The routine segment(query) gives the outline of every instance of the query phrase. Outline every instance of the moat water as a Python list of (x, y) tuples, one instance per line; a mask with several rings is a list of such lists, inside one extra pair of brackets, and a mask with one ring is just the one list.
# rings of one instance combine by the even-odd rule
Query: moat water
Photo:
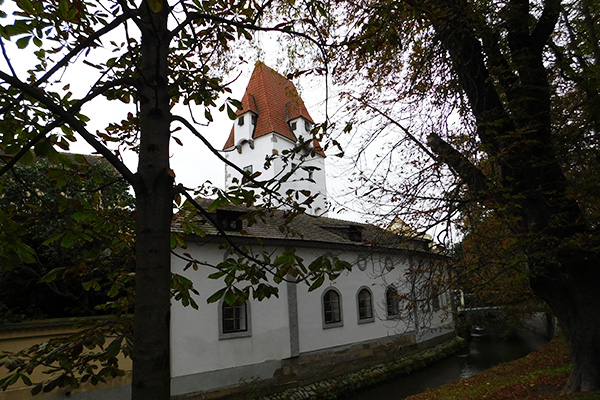
[(439, 387), (453, 381), (468, 378), (496, 365), (522, 357), (542, 347), (547, 343), (547, 339), (541, 335), (525, 329), (520, 329), (507, 334), (500, 334), (484, 331), (475, 331), (469, 342), (468, 346), (462, 351), (431, 366), (405, 376), (400, 376), (365, 389), (344, 398), (348, 400), (401, 400), (409, 396)]

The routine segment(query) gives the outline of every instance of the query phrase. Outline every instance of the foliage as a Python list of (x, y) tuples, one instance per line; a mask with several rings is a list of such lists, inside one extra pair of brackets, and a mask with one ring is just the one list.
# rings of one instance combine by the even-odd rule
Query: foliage
[(568, 347), (564, 337), (557, 337), (543, 348), (525, 357), (487, 370), (473, 377), (455, 382), (433, 390), (409, 397), (408, 400), (459, 399), (484, 399), (497, 400), (520, 399), (527, 400), (590, 399), (600, 399), (600, 393), (586, 393), (567, 395), (561, 394), (561, 389), (567, 380), (570, 367)]
[[(50, 392), (57, 387), (65, 387), (78, 388), (81, 384), (89, 382), (93, 385), (107, 381), (107, 378), (114, 378), (125, 374), (119, 364), (118, 354), (129, 357), (132, 346), (131, 338), (132, 322), (130, 318), (114, 317), (98, 321), (92, 326), (86, 326), (81, 323), (74, 324), (79, 331), (66, 337), (54, 338), (15, 353), (6, 353), (0, 354), (0, 364), (8, 369), (8, 375), (0, 380), (0, 387), (4, 390), (20, 380), (27, 385), (33, 385), (31, 392), (34, 396), (41, 392)], [(29, 377), (35, 369), (42, 367), (47, 377), (44, 381), (35, 382)]]
[(544, 308), (544, 304), (535, 296), (529, 285), (529, 277), (526, 258), (522, 251), (518, 236), (509, 229), (507, 221), (494, 214), (488, 214), (483, 217), (473, 212), (466, 215), (469, 222), (464, 224), (469, 228), (462, 242), (455, 247), (453, 256), (454, 260), (451, 285), (453, 289), (467, 295), (470, 304), (465, 307), (501, 307), (503, 313), (514, 325), (519, 325), (522, 318), (526, 315)]
[[(60, 167), (70, 163), (58, 150), (68, 150), (70, 142), (80, 139), (86, 142), (114, 168), (135, 193), (135, 305), (134, 320), (132, 398), (145, 400), (170, 398), (169, 313), (171, 297), (195, 307), (192, 281), (170, 274), (171, 249), (185, 248), (185, 235), (171, 235), (170, 228), (174, 209), (180, 208), (184, 197), (196, 210), (182, 207), (192, 233), (202, 236), (202, 226), (193, 222), (193, 213), (207, 214), (207, 210), (194, 202), (194, 194), (182, 185), (175, 185), (175, 172), (169, 167), (169, 143), (184, 143), (174, 132), (184, 129), (222, 160), (227, 162), (205, 139), (203, 129), (213, 120), (212, 111), (217, 107), (232, 116), (239, 102), (225, 97), (230, 91), (224, 78), (234, 62), (245, 61), (243, 57), (232, 57), (232, 49), (252, 38), (253, 32), (270, 30), (300, 37), (317, 45), (310, 23), (303, 32), (296, 29), (305, 11), (323, 11), (309, 2), (244, 1), (146, 0), (137, 2), (125, 0), (41, 1), (15, 0), (16, 10), (9, 19), (3, 11), (0, 38), (7, 69), (0, 71), (0, 148), (14, 159), (0, 170), (3, 175), (18, 161), (28, 164), (36, 157), (48, 158), (57, 168), (53, 178), (59, 187), (67, 182)], [(259, 299), (276, 293), (275, 281), (291, 270), (308, 276), (314, 287), (348, 267), (346, 263), (322, 261), (326, 271), (319, 275), (318, 265), (304, 266), (293, 253), (252, 260), (242, 248), (236, 248), (237, 254), (251, 262), (228, 261), (224, 274), (216, 273), (227, 288), (222, 294), (230, 301), (236, 296), (247, 296), (253, 286)], [(227, 203), (255, 205), (261, 191), (267, 193), (263, 199), (276, 197), (282, 181), (264, 182), (253, 176), (241, 183), (257, 190), (232, 188), (229, 195), (219, 192), (213, 206), (220, 207)], [(61, 248), (84, 246), (74, 239), (94, 239), (91, 231), (79, 229), (92, 217), (77, 208), (64, 225), (64, 231), (44, 239), (44, 243)], [(20, 245), (27, 232), (8, 215), (0, 214), (12, 264), (33, 262), (34, 252)], [(28, 69), (14, 68), (5, 43), (9, 41), (35, 59)], [(31, 361), (45, 366), (44, 359), (24, 352), (25, 362), (11, 362), (13, 377), (7, 384), (26, 375)], [(52, 382), (59, 386), (75, 384), (70, 367), (84, 365), (72, 360), (87, 354), (77, 348), (66, 356), (63, 366), (70, 378)], [(311, 197), (289, 194), (277, 204), (292, 200), (288, 221), (312, 201)], [(89, 377), (95, 382), (114, 373), (112, 361), (101, 356), (97, 362), (111, 364)], [(102, 119), (104, 101), (117, 103), (121, 106), (110, 121), (94, 122)], [(268, 25), (267, 12), (289, 9), (290, 19)], [(137, 172), (131, 171), (120, 157), (130, 150), (138, 156)], [(84, 285), (93, 290), (102, 284), (92, 276)], [(250, 279), (250, 285), (238, 290), (239, 279)], [(301, 157), (299, 148), (283, 157)], [(263, 272), (273, 268), (268, 262), (275, 264), (275, 277)], [(268, 204), (254, 214), (270, 213)], [(58, 349), (72, 348), (65, 342)], [(102, 348), (102, 341), (91, 341)], [(230, 166), (243, 174), (238, 166)]]
[[(563, 325), (573, 356), (573, 368), (567, 391), (600, 389), (599, 353), (592, 337), (600, 331), (600, 321), (593, 310), (599, 306), (592, 281), (597, 280), (600, 259), (598, 162), (600, 158), (598, 115), (600, 49), (597, 38), (600, 31), (600, 11), (597, 2), (523, 1), (493, 2), (473, 0), (381, 1), (337, 2), (334, 12), (343, 23), (327, 31), (346, 50), (335, 58), (335, 79), (346, 88), (342, 96), (351, 103), (344, 118), (345, 132), (360, 140), (347, 175), (355, 174), (353, 191), (372, 203), (369, 214), (380, 208), (382, 221), (408, 218), (443, 239), (452, 239), (461, 234), (451, 228), (457, 226), (470, 234), (467, 250), (483, 251), (475, 257), (470, 256), (476, 267), (486, 266), (480, 283), (492, 282), (499, 271), (507, 271), (506, 284), (527, 282), (532, 292), (548, 304)], [(475, 246), (474, 241), (480, 238), (494, 242)], [(588, 337), (580, 335), (581, 331), (596, 332)], [(483, 260), (486, 255), (493, 255), (497, 260)]]
[[(125, 292), (132, 290), (133, 250), (132, 197), (127, 193), (128, 186), (119, 179), (110, 166), (93, 157), (71, 156), (69, 165), (52, 165), (40, 160), (28, 166), (17, 165), (7, 174), (2, 176), (0, 206), (5, 214), (25, 232), (19, 238), (21, 249), (26, 249), (25, 255), (5, 253), (0, 272), (0, 305), (7, 310), (2, 318), (21, 316), (28, 319), (83, 316), (109, 312), (105, 304), (109, 299), (123, 297)], [(129, 312), (127, 307), (120, 312)]]

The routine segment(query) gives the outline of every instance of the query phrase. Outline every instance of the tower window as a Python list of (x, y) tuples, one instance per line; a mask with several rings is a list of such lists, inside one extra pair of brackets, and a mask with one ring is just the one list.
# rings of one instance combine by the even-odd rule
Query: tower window
[(252, 115), (251, 120), (252, 124), (255, 125), (256, 125), (257, 121), (257, 117), (256, 115)]
[(295, 131), (297, 127), (297, 123), (296, 122), (292, 122), (290, 125), (291, 130), (294, 131)]
[(244, 116), (240, 116), (239, 118), (238, 116), (238, 124), (239, 126), (243, 126), (244, 124)]
[(307, 121), (305, 121), (305, 129), (306, 131), (310, 131), (311, 129), (311, 124)]

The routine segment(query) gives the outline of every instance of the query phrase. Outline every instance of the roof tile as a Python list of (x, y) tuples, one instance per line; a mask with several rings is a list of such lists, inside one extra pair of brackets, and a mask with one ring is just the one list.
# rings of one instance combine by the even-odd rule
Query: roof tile
[[(237, 116), (250, 111), (258, 115), (256, 128), (253, 137), (257, 138), (275, 132), (295, 142), (296, 138), (287, 121), (295, 118), (303, 117), (312, 123), (314, 123), (293, 83), (288, 79), (258, 60), (242, 99), (242, 109), (237, 111)], [(226, 149), (233, 147), (235, 143), (234, 138), (234, 129), (232, 128), (224, 147)], [(317, 153), (325, 156), (319, 144), (315, 139), (314, 147)]]

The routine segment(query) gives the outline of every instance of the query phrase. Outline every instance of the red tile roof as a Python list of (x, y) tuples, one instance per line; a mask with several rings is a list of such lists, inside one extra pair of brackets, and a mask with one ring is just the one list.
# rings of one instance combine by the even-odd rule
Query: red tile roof
[[(275, 132), (295, 142), (296, 138), (287, 122), (298, 117), (303, 117), (312, 123), (314, 123), (307, 110), (293, 83), (288, 79), (258, 60), (242, 99), (242, 109), (237, 111), (237, 115), (252, 111), (258, 115), (256, 128), (254, 132), (253, 139)], [(232, 127), (227, 141), (224, 146), (225, 150), (234, 146), (234, 131)], [(324, 156), (319, 143), (315, 141), (314, 146), (316, 151)]]

